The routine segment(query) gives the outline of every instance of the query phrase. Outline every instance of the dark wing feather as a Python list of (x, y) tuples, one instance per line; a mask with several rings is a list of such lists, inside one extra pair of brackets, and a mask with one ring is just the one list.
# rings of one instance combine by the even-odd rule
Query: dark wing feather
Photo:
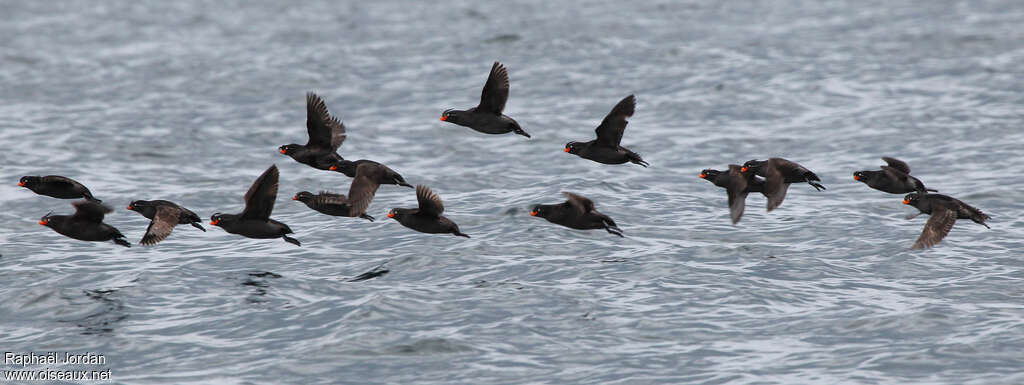
[(593, 201), (588, 198), (569, 192), (562, 192), (568, 199), (567, 203), (568, 203), (573, 207), (581, 214), (582, 214), (596, 210)]
[(896, 180), (903, 181), (908, 177), (908, 174), (904, 171), (898, 168), (889, 166), (880, 166), (880, 167), (884, 174)]
[(379, 186), (379, 174), (382, 172), (378, 165), (371, 163), (365, 163), (359, 165), (356, 170), (356, 174), (353, 180), (348, 193), (350, 209), (349, 216), (353, 217), (357, 217), (365, 213), (371, 202)]
[(347, 196), (343, 194), (339, 194), (323, 191), (314, 198), (319, 202), (326, 204), (347, 204), (348, 202)]
[(483, 111), (501, 115), (509, 96), (509, 90), (510, 86), (508, 74), (506, 68), (500, 63), (496, 61), (493, 65), (488, 78), (482, 90), (480, 102), (475, 111)]
[(143, 245), (153, 245), (163, 240), (168, 237), (179, 220), (179, 216), (181, 212), (173, 207), (167, 206), (159, 206), (147, 229), (145, 234), (140, 242)]
[(249, 219), (268, 220), (272, 212), (278, 190), (279, 172), (276, 165), (272, 165), (259, 177), (255, 180), (245, 195), (244, 199), (246, 203), (245, 208), (241, 215), (242, 219)]
[(69, 178), (63, 176), (53, 175), (48, 176), (44, 176), (39, 180), (43, 183), (57, 183), (66, 184), (73, 187), (79, 185), (79, 183)]
[(433, 192), (429, 187), (422, 185), (416, 185), (416, 194), (420, 213), (427, 214), (433, 216), (440, 216), (444, 210), (443, 202), (437, 193)]
[(771, 158), (765, 165), (765, 175), (767, 176), (768, 169), (775, 169), (784, 178), (789, 175), (796, 176), (801, 176), (805, 173), (810, 171), (796, 162), (781, 158)]
[(951, 230), (956, 220), (957, 215), (956, 211), (944, 205), (939, 206), (933, 206), (932, 213), (923, 230), (920, 236), (913, 245), (913, 249), (918, 249), (929, 248), (940, 242)]
[(323, 100), (319, 96), (311, 92), (307, 94), (307, 128), (309, 140), (305, 146), (326, 150), (335, 151), (342, 143), (346, 138), (346, 130), (344, 125), (336, 118), (330, 115)]
[(785, 175), (778, 169), (769, 164), (764, 167), (765, 177), (764, 190), (763, 194), (767, 197), (767, 211), (771, 211), (781, 205), (787, 192), (789, 184), (785, 182)]
[(78, 201), (71, 204), (76, 208), (76, 210), (72, 217), (77, 220), (81, 220), (99, 223), (102, 222), (104, 215), (113, 211), (110, 207), (102, 204), (89, 201)]
[(635, 109), (636, 99), (634, 95), (629, 95), (620, 101), (609, 113), (595, 130), (597, 137), (597, 142), (604, 146), (614, 148), (618, 148), (625, 129), (628, 123), (626, 119), (634, 114)]
[(748, 195), (747, 186), (747, 180), (740, 171), (741, 166), (735, 165), (729, 165), (728, 179), (726, 189), (727, 189), (730, 212), (732, 223), (735, 224), (739, 222), (745, 209), (745, 199)]
[(886, 162), (888, 166), (901, 171), (906, 174), (910, 174), (911, 170), (908, 164), (898, 159), (889, 157), (882, 157), (881, 159)]

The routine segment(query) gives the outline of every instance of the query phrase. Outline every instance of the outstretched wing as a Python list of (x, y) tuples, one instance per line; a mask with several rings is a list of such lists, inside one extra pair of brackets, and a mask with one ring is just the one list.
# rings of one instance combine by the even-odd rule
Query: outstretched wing
[(416, 194), (420, 213), (427, 214), (433, 216), (440, 216), (444, 210), (443, 202), (437, 193), (433, 192), (429, 187), (422, 185), (416, 185)]
[(764, 190), (763, 194), (767, 197), (767, 211), (771, 211), (781, 205), (785, 197), (788, 190), (789, 184), (785, 182), (785, 176), (778, 168), (767, 165), (764, 169), (765, 177)]
[(739, 222), (745, 209), (745, 199), (748, 195), (747, 184), (747, 180), (740, 171), (741, 166), (731, 164), (729, 166), (727, 186), (728, 201), (732, 223), (735, 224)]
[(379, 176), (382, 172), (379, 165), (374, 163), (362, 163), (356, 169), (356, 173), (349, 190), (348, 196), (350, 209), (349, 216), (354, 217), (358, 217), (366, 212), (379, 186)]
[(588, 198), (569, 192), (561, 192), (568, 198), (567, 203), (579, 212), (579, 214), (583, 214), (595, 210), (594, 202)]
[(912, 249), (918, 249), (929, 248), (940, 242), (951, 230), (956, 220), (957, 212), (943, 205), (939, 207), (933, 206), (933, 210), (931, 216), (925, 225), (921, 234), (914, 244)]
[(501, 114), (509, 96), (509, 90), (510, 86), (508, 74), (506, 68), (500, 63), (496, 61), (493, 65), (488, 78), (482, 90), (481, 99), (479, 104), (476, 109), (478, 111), (484, 111), (496, 114)]
[(880, 166), (881, 170), (888, 176), (896, 180), (905, 181), (909, 175), (904, 171), (900, 169), (895, 167), (885, 166)]
[(890, 157), (882, 157), (881, 159), (887, 163), (889, 167), (899, 170), (906, 174), (910, 174), (911, 170), (908, 164), (898, 159)]
[(636, 99), (634, 95), (629, 95), (620, 101), (609, 113), (595, 131), (597, 135), (597, 142), (607, 147), (618, 148), (625, 129), (628, 123), (626, 119), (632, 116), (635, 110)]
[(72, 203), (76, 210), (72, 217), (78, 220), (82, 220), (99, 223), (102, 222), (104, 215), (112, 211), (110, 207), (102, 204), (90, 201), (83, 201), (85, 200)]
[(251, 185), (244, 198), (246, 203), (245, 208), (241, 215), (242, 219), (249, 219), (268, 220), (272, 212), (278, 190), (279, 172), (276, 165), (272, 165), (259, 177)]
[(168, 237), (179, 220), (180, 211), (170, 206), (159, 206), (144, 235), (140, 242), (143, 245), (153, 245), (163, 240)]
[(307, 95), (307, 128), (309, 140), (305, 146), (325, 150), (335, 151), (342, 143), (346, 138), (346, 133), (345, 126), (336, 118), (330, 115), (323, 100), (316, 93), (309, 92)]

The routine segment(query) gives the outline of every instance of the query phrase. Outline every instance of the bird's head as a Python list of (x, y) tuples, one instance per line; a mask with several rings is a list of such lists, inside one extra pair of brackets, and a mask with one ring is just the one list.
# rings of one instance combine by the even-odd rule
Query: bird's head
[(216, 213), (211, 216), (211, 219), (210, 224), (216, 226), (218, 226), (222, 219), (222, 214), (220, 213)]
[(546, 218), (548, 214), (550, 209), (550, 205), (542, 205), (538, 204), (533, 207), (530, 212), (530, 215), (539, 217)]
[(298, 201), (302, 201), (300, 202), (306, 203), (313, 199), (314, 195), (311, 193), (307, 191), (302, 191), (294, 195), (292, 199)]
[(18, 186), (30, 188), (36, 185), (40, 182), (41, 178), (40, 176), (24, 176), (18, 181)]
[(920, 196), (917, 192), (913, 192), (908, 194), (904, 197), (903, 204), (915, 206), (915, 208), (918, 204), (920, 200)]
[(287, 155), (291, 155), (296, 153), (300, 147), (298, 144), (288, 144), (279, 147), (279, 152), (282, 154)]
[(51, 211), (40, 219), (39, 224), (45, 226), (50, 226), (51, 220), (50, 220), (52, 213), (52, 211)]
[(703, 169), (698, 176), (703, 179), (708, 179), (706, 180), (714, 181), (721, 172), (717, 170), (711, 169)]
[(577, 142), (573, 141), (575, 142), (570, 142), (566, 144), (563, 151), (569, 153), (573, 154), (577, 154), (581, 148), (582, 148), (581, 143)]
[(128, 211), (129, 210), (140, 212), (142, 208), (150, 206), (148, 201), (142, 200), (133, 200), (127, 207)]
[(443, 121), (457, 124), (460, 120), (461, 115), (462, 111), (452, 109), (448, 109), (443, 111), (439, 121)]
[(762, 161), (758, 160), (754, 159), (756, 160), (750, 160), (744, 163), (740, 171), (743, 172), (747, 172), (752, 169), (756, 171), (758, 169), (766, 163), (766, 161)]

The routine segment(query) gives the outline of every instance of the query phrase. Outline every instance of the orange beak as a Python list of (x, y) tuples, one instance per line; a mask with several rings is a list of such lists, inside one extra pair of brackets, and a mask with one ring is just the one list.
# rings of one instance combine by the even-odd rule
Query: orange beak
[(743, 172), (747, 172), (749, 169), (749, 167), (742, 167), (740, 171)]
[(333, 165), (328, 169), (331, 171), (335, 171), (339, 168), (335, 165)]
[(440, 118), (440, 121), (446, 121), (448, 119), (447, 116), (442, 115)]
[(703, 173), (700, 173), (699, 176), (701, 178), (705, 178), (706, 180), (707, 175)]
[(127, 210), (133, 210), (133, 206), (129, 205), (128, 207), (127, 205)]
[(287, 151), (284, 149), (279, 149), (280, 153), (283, 154), (287, 154)]
[(904, 203), (902, 204), (910, 204), (910, 200), (906, 199), (905, 198), (902, 202)]
[(18, 184), (18, 186), (24, 187), (25, 185), (25, 183), (21, 181), (19, 181)]
[(210, 224), (213, 225), (218, 225), (219, 221), (220, 220), (211, 220)]
[(569, 147), (565, 147), (564, 150), (564, 152), (568, 153), (569, 151), (570, 153), (570, 149)]
[(532, 216), (537, 216), (538, 212), (539, 211), (531, 211), (530, 214)]
[(292, 200), (298, 200), (298, 196), (296, 195), (297, 196), (293, 196)]
[(44, 226), (48, 224), (48, 220), (43, 219), (38, 222), (40, 225), (44, 225)]
[(854, 175), (853, 178), (857, 181), (861, 180), (860, 179), (860, 177), (856, 175)]
[(389, 212), (387, 215), (388, 218), (394, 218), (395, 214), (393, 212)]

